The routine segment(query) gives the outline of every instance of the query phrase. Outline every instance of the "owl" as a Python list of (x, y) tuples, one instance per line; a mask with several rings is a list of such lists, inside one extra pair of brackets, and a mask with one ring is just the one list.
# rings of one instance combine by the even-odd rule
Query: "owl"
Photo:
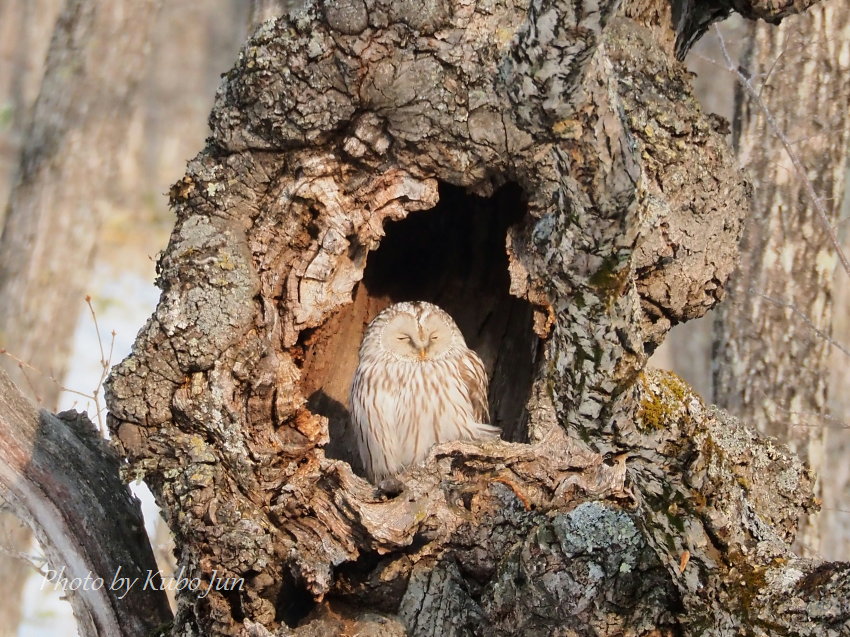
[(450, 315), (436, 305), (422, 301), (396, 303), (377, 315), (365, 330), (350, 394), (350, 410), (360, 456), (368, 478), (376, 483), (423, 459), (434, 444), (453, 440), (495, 437), (500, 431), (489, 424), (487, 395), (488, 381), (484, 366), (478, 355), (466, 345), (463, 335)]

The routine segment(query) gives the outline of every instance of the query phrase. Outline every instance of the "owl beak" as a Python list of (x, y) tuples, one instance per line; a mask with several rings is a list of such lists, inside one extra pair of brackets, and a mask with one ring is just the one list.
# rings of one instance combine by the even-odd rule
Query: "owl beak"
[(419, 356), (419, 360), (421, 361), (425, 360), (426, 356), (426, 348), (422, 347), (420, 347), (418, 351)]

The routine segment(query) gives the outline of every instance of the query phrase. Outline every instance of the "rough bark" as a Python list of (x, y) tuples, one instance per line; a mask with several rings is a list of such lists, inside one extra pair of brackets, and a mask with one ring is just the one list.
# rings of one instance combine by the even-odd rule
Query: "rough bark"
[[(789, 550), (800, 512), (811, 507), (811, 478), (790, 454), (702, 402), (677, 378), (644, 370), (646, 357), (673, 323), (702, 315), (719, 300), (732, 267), (750, 191), (724, 138), (724, 121), (703, 114), (691, 95), (688, 74), (673, 58), (673, 38), (666, 4), (555, 1), (529, 3), (316, 2), (257, 31), (226, 78), (211, 117), (212, 138), (170, 193), (178, 223), (159, 262), (161, 303), (108, 383), (110, 426), (129, 462), (128, 475), (148, 480), (167, 517), (188, 575), (210, 582), (206, 597), (180, 596), (173, 635), (316, 635), (344, 629), (364, 634), (539, 635), (581, 633), (726, 635), (737, 630), (758, 634), (793, 627), (801, 634), (829, 634), (846, 624), (847, 566), (798, 561)], [(365, 323), (387, 303), (408, 298), (437, 301), (453, 314), (488, 367), (511, 441), (448, 443), (400, 476), (403, 491), (392, 498), (353, 473), (345, 443), (345, 390)], [(215, 590), (215, 577), (245, 577), (245, 590)]]
[[(706, 316), (680, 324), (669, 332), (664, 341), (653, 354), (649, 364), (660, 369), (668, 369), (680, 376), (702, 396), (713, 399), (712, 365), (714, 313), (709, 312)], [(686, 67), (695, 74), (693, 81), (694, 93), (704, 111), (717, 114), (730, 122), (734, 119), (735, 92), (737, 81), (733, 73), (718, 73), (718, 65), (724, 60), (716, 32), (711, 28), (695, 47), (693, 54), (686, 58)], [(741, 48), (750, 23), (742, 18), (733, 17), (717, 26), (734, 61), (739, 59)]]
[[(722, 306), (716, 320), (715, 400), (718, 404), (766, 433), (786, 442), (816, 474), (822, 473), (827, 429), (827, 393), (836, 255), (828, 231), (807, 194), (803, 179), (793, 167), (780, 138), (772, 131), (762, 108), (741, 88), (735, 140), (741, 161), (755, 184), (753, 206), (743, 237), (741, 263), (731, 288), (729, 302)], [(776, 28), (753, 25), (749, 48), (741, 62), (782, 133), (791, 140), (833, 224), (840, 213), (845, 181), (850, 132), (850, 7), (846, 2), (826, 2)], [(818, 554), (820, 540), (816, 520), (809, 520), (799, 540), (808, 554)]]
[[(0, 371), (0, 471), (0, 488), (18, 516), (32, 528), (46, 553), (51, 571), (50, 580), (70, 599), (81, 635), (137, 636), (147, 634), (170, 619), (171, 615), (165, 593), (156, 586), (142, 587), (147, 575), (158, 571), (145, 531), (139, 502), (119, 479), (119, 459), (100, 437), (95, 427), (82, 413), (64, 412), (56, 416), (45, 411), (38, 412), (24, 399), (4, 373)], [(117, 573), (122, 577), (139, 578), (133, 594), (121, 596), (122, 590), (110, 591)]]

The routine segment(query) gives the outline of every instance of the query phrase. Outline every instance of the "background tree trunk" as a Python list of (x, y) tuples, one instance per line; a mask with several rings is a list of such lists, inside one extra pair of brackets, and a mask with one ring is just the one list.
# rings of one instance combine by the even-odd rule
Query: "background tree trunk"
[[(88, 279), (101, 219), (110, 202), (120, 149), (127, 139), (127, 126), (134, 104), (136, 84), (143, 69), (149, 31), (156, 14), (157, 1), (100, 3), (93, 0), (68, 0), (57, 22), (48, 53), (45, 72), (21, 154), (17, 178), (9, 202), (0, 239), (0, 345), (44, 373), (24, 372), (2, 355), (0, 361), (15, 383), (42, 404), (54, 409), (60, 388), (46, 374), (62, 379), (71, 345), (71, 338)], [(13, 634), (20, 620), (22, 587), (31, 567), (17, 559), (0, 553), (0, 613), (3, 629)], [(0, 518), (0, 540), (14, 551), (28, 552), (31, 541), (30, 532), (5, 511)], [(24, 122), (23, 106), (26, 93), (22, 91), (15, 117)], [(39, 48), (35, 42), (25, 55), (37, 55)], [(61, 281), (61, 286), (50, 286), (50, 281)]]
[[(159, 265), (163, 297), (128, 358), (116, 368), (109, 382), (110, 425), (129, 462), (128, 475), (144, 475), (165, 511), (187, 574), (208, 582), (203, 599), (182, 593), (173, 635), (319, 635), (344, 629), (365, 634), (546, 635), (565, 630), (707, 635), (790, 630), (815, 636), (847, 626), (848, 565), (800, 561), (790, 550), (800, 513), (812, 508), (811, 478), (794, 457), (703, 402), (674, 375), (644, 371), (645, 361), (672, 324), (701, 316), (718, 302), (735, 262), (741, 222), (749, 208), (749, 189), (724, 138), (725, 122), (703, 114), (691, 94), (688, 74), (673, 58), (675, 35), (667, 2), (557, 1), (514, 4), (319, 2), (257, 30), (218, 95), (209, 143), (170, 192), (178, 223)], [(509, 441), (456, 442), (434, 448), (425, 462), (402, 473), (399, 495), (381, 492), (351, 471), (344, 398), (365, 323), (386, 304), (407, 298), (437, 301), (455, 316), (492, 376), (494, 420), (503, 419)], [(773, 20), (772, 3), (753, 1), (752, 11)], [(220, 588), (221, 578), (245, 578), (245, 589)]]
[[(833, 346), (830, 359), (830, 413), (824, 424), (827, 429), (825, 470), (820, 477), (824, 502), (821, 525), (823, 538), (821, 552), (826, 559), (846, 559), (850, 552), (850, 467), (846, 461), (850, 454), (850, 395), (842, 389), (850, 386), (850, 366), (848, 362), (847, 346), (850, 342), (850, 312), (840, 310), (850, 307), (850, 286), (836, 283), (834, 290), (835, 296), (834, 307), (838, 309), (833, 318), (833, 338), (841, 346)], [(842, 233), (845, 253), (850, 252), (850, 235), (847, 230), (850, 212), (850, 167), (848, 165), (848, 174), (845, 178), (845, 188), (844, 205), (837, 228)], [(835, 277), (842, 278), (844, 273), (838, 270)]]
[[(156, 15), (157, 1), (103, 4), (88, 0), (69, 0), (60, 16), (48, 56), (45, 75), (21, 158), (20, 168), (0, 240), (0, 296), (5, 300), (0, 309), (0, 330), (3, 346), (46, 374), (62, 379), (74, 324), (95, 247), (99, 225), (110, 199), (119, 150), (127, 137), (126, 126), (134, 105), (135, 91), (144, 63), (149, 32)], [(18, 386), (32, 391), (39, 404), (54, 405), (59, 389), (49, 378), (31, 373), (25, 381), (18, 367), (2, 359)], [(44, 284), (60, 277), (64, 286), (56, 291)], [(40, 345), (49, 339), (51, 347)]]
[(304, 4), (304, 0), (250, 0), (250, 9), (249, 24), (251, 29), (255, 28), (267, 20), (282, 16), (291, 10)]
[[(817, 475), (823, 474), (828, 408), (827, 398), (834, 275), (837, 259), (828, 232), (806, 193), (803, 179), (796, 173), (780, 139), (771, 129), (763, 109), (739, 86), (735, 141), (742, 164), (755, 183), (753, 207), (744, 231), (741, 263), (727, 302), (720, 307), (716, 320), (715, 398), (719, 405), (788, 444)], [(830, 225), (837, 221), (844, 192), (850, 131), (850, 7), (846, 2), (830, 0), (776, 27), (753, 23), (741, 63), (782, 132), (791, 141), (829, 215)], [(808, 519), (798, 539), (805, 555), (819, 555), (820, 535), (817, 518)]]
[[(24, 133), (28, 127), (32, 105), (36, 98), (43, 73), (45, 56), (56, 17), (61, 7), (59, 0), (44, 0), (29, 2), (0, 2), (0, 59), (14, 60), (14, 64), (0, 65), (0, 85), (5, 99), (0, 100), (0, 227), (2, 227), (7, 211), (6, 203), (14, 173), (18, 167), (19, 151), (23, 143)], [(0, 571), (7, 576), (0, 578), (0, 637), (16, 636), (22, 613), (21, 594), (23, 582), (30, 571), (28, 565), (4, 551), (0, 551)], [(27, 552), (31, 543), (32, 533), (4, 504), (0, 510), (0, 544), (12, 552)]]
[(0, 200), (4, 205), (0, 206), (0, 228), (7, 210), (5, 205), (18, 165), (19, 152), (24, 140), (24, 134), (29, 127), (32, 106), (36, 99), (44, 71), (45, 58), (56, 18), (62, 7), (62, 0), (33, 0), (28, 2), (7, 1), (0, 4), (0, 59), (10, 61), (6, 64), (0, 64), (0, 137)]

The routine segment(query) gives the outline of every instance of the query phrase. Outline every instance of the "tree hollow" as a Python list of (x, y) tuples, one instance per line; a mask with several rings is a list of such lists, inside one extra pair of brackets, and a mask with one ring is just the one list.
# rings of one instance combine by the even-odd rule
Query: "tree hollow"
[(509, 294), (508, 256), (506, 250), (506, 230), (523, 219), (527, 208), (520, 188), (510, 183), (485, 199), (468, 193), (462, 189), (441, 182), (439, 204), (430, 210), (413, 213), (403, 220), (385, 223), (385, 235), (378, 248), (368, 255), (364, 275), (353, 294), (353, 302), (340, 310), (320, 327), (302, 333), (303, 359), (303, 385), (311, 411), (329, 418), (328, 456), (351, 462), (356, 471), (360, 470), (349, 425), (348, 394), (364, 329), (383, 308), (400, 301), (424, 300), (437, 304), (451, 314), (460, 327), (469, 346), (482, 357), (490, 380), (489, 397), (491, 422), (502, 428), (502, 438), (513, 441), (527, 440), (525, 403), (528, 399), (539, 341), (532, 328), (532, 304)]

